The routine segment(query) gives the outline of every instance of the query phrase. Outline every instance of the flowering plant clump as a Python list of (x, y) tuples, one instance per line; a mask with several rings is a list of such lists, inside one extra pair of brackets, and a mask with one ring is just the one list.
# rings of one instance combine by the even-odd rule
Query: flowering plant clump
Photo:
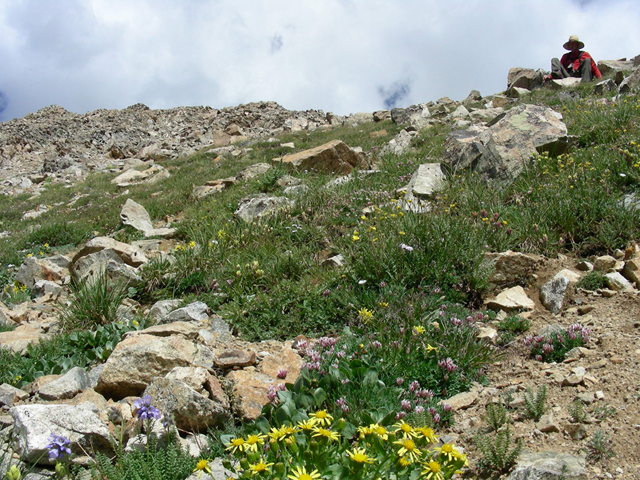
[(588, 343), (591, 331), (588, 327), (582, 326), (579, 322), (571, 325), (566, 329), (544, 336), (538, 335), (536, 336), (532, 335), (528, 336), (524, 339), (525, 345), (531, 348), (530, 355), (538, 361), (551, 362), (559, 362), (563, 361), (566, 353), (574, 348), (582, 346)]
[(135, 414), (139, 419), (147, 421), (148, 420), (158, 420), (162, 417), (160, 410), (155, 407), (151, 405), (151, 398), (149, 395), (145, 395), (144, 397), (136, 399), (134, 402)]
[(49, 460), (56, 462), (55, 467), (56, 476), (61, 479), (65, 478), (68, 474), (69, 470), (68, 466), (69, 464), (71, 452), (70, 445), (70, 441), (65, 437), (52, 433), (49, 439), (49, 443), (46, 448), (47, 448)]
[(440, 442), (432, 429), (425, 426), (417, 428), (401, 420), (393, 425), (385, 426), (379, 423), (357, 426), (350, 425), (343, 420), (336, 420), (324, 410), (317, 410), (295, 424), (286, 423), (280, 427), (262, 426), (265, 431), (242, 437), (226, 438), (226, 449), (230, 455), (224, 461), (225, 467), (236, 472), (239, 478), (252, 478), (256, 475), (266, 479), (312, 480), (322, 478), (345, 479), (359, 479), (382, 478), (444, 480), (450, 478), (467, 464), (467, 458), (454, 445)]
[(49, 459), (51, 461), (57, 461), (62, 460), (71, 455), (70, 442), (68, 439), (63, 436), (59, 436), (53, 433), (49, 437), (49, 443), (46, 448), (47, 448)]

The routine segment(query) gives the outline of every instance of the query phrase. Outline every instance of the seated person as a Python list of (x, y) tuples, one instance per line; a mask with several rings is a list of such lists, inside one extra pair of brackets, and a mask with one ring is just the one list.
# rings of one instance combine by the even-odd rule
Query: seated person
[(544, 79), (559, 79), (572, 77), (581, 78), (583, 82), (593, 81), (593, 77), (601, 79), (602, 75), (598, 68), (596, 63), (589, 53), (581, 51), (585, 44), (579, 40), (578, 36), (572, 35), (569, 39), (563, 46), (569, 52), (563, 55), (561, 59), (553, 58), (551, 64), (551, 75)]

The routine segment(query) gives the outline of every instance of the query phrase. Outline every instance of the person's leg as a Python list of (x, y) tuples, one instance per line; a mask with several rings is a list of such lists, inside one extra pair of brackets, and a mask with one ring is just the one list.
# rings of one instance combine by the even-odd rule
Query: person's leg
[(582, 82), (590, 82), (593, 80), (592, 67), (591, 59), (587, 59), (581, 60), (579, 72), (581, 73)]
[(559, 79), (566, 78), (570, 76), (566, 69), (562, 66), (558, 58), (553, 58), (551, 62), (551, 76), (555, 79)]

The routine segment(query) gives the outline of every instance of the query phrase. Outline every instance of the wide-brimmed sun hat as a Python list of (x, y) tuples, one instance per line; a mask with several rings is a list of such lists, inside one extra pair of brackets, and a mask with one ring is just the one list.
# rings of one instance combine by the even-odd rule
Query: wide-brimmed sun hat
[(562, 46), (567, 50), (571, 50), (569, 46), (569, 42), (574, 42), (578, 43), (578, 48), (580, 49), (584, 48), (584, 43), (580, 41), (577, 35), (571, 35), (568, 41)]

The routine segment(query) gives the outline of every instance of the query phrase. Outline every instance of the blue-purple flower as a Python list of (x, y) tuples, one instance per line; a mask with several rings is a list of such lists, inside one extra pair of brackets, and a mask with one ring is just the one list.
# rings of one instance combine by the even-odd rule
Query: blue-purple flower
[(160, 410), (155, 407), (151, 405), (151, 397), (148, 395), (143, 396), (145, 397), (139, 398), (134, 401), (135, 413), (137, 417), (143, 420), (149, 420), (153, 419), (158, 420), (161, 418), (161, 414)]
[(71, 449), (69, 448), (70, 442), (67, 438), (52, 433), (49, 439), (49, 443), (46, 448), (48, 449), (49, 460), (54, 461), (62, 460), (66, 456), (72, 455)]

